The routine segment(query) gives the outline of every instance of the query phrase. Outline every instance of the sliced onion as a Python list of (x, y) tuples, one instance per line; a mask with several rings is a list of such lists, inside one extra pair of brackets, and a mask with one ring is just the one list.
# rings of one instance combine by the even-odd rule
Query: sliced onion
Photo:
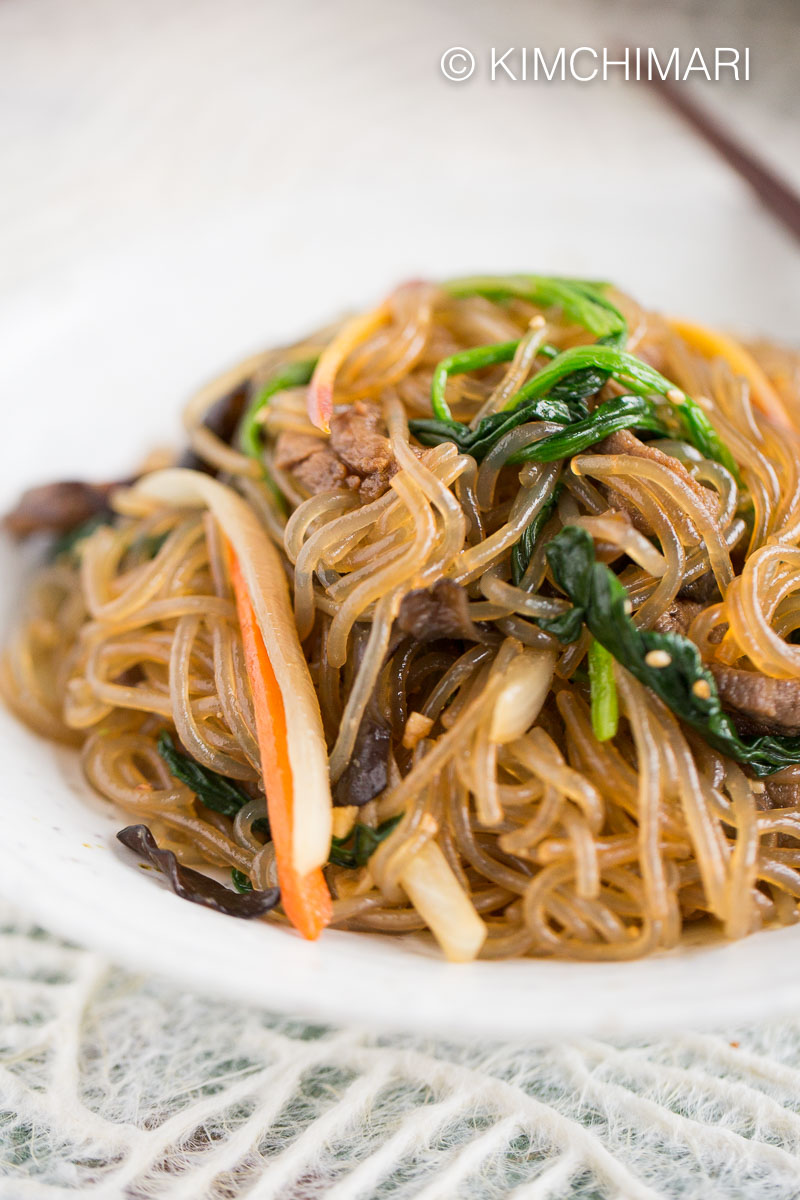
[(177, 468), (159, 471), (143, 477), (134, 488), (139, 494), (179, 507), (208, 507), (238, 558), (258, 623), (282, 696), (286, 718), (288, 753), (292, 772), (293, 802), (293, 865), (302, 876), (328, 861), (332, 829), (332, 809), (326, 745), (319, 706), (294, 622), (286, 577), (277, 552), (246, 502), (230, 488), (199, 472)]
[(491, 741), (502, 744), (515, 740), (528, 730), (538, 716), (550, 689), (557, 655), (554, 650), (526, 647), (505, 667), (503, 687), (494, 706), (490, 735)]
[(421, 848), (401, 874), (400, 882), (416, 910), (424, 920), (439, 943), (446, 957), (453, 962), (471, 962), (477, 955), (487, 935), (487, 928), (459, 883), (439, 846), (431, 840)]

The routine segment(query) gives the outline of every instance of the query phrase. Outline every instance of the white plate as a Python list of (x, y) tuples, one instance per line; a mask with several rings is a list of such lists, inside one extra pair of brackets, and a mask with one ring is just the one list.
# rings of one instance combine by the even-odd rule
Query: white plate
[[(74, 196), (75, 220), (58, 226), (41, 261), (21, 251), (15, 261), (21, 284), (0, 286), (0, 394), (4, 399), (2, 448), (13, 447), (0, 473), (0, 508), (23, 483), (60, 475), (114, 477), (154, 441), (175, 440), (180, 404), (194, 383), (263, 343), (298, 334), (346, 307), (380, 295), (394, 280), (427, 271), (435, 277), (475, 270), (536, 269), (615, 278), (648, 302), (734, 325), (793, 330), (798, 255), (715, 162), (663, 117), (659, 126), (643, 98), (619, 111), (614, 91), (595, 92), (581, 113), (607, 130), (626, 120), (629, 141), (642, 113), (637, 170), (605, 172), (602, 187), (587, 186), (603, 168), (599, 138), (581, 137), (581, 156), (561, 152), (575, 96), (560, 89), (537, 93), (537, 161), (517, 152), (531, 137), (523, 95), (500, 89), (435, 93), (460, 130), (485, 118), (484, 150), (493, 156), (483, 173), (475, 171), (470, 140), (447, 138), (446, 169), (441, 166), (442, 138), (425, 137), (429, 122), (420, 117), (413, 170), (393, 161), (366, 186), (350, 155), (323, 191), (310, 154), (276, 182), (260, 142), (251, 157), (258, 184), (232, 207), (229, 190), (213, 203), (198, 189), (190, 221), (155, 199), (129, 239), (118, 236), (112, 249), (86, 232), (85, 187)], [(800, 1007), (800, 928), (627, 964), (597, 965), (528, 961), (449, 966), (426, 944), (328, 931), (314, 946), (265, 923), (234, 920), (179, 900), (114, 840), (125, 820), (83, 786), (73, 760), (28, 733), (0, 710), (0, 890), (47, 926), (135, 968), (162, 972), (189, 986), (305, 1016), (462, 1036), (551, 1037), (605, 1032), (643, 1033), (761, 1015)], [(14, 551), (0, 546), (0, 582), (6, 602), (18, 588)], [(15, 217), (31, 248), (46, 234), (18, 201)], [(559, 164), (537, 188), (538, 161)], [(507, 129), (502, 147), (488, 127)], [(228, 126), (240, 130), (238, 109)]]
[[(330, 930), (314, 945), (283, 928), (229, 918), (171, 895), (157, 875), (116, 842), (114, 832), (128, 821), (86, 788), (72, 752), (55, 749), (19, 726), (7, 712), (0, 710), (0, 745), (3, 767), (3, 836), (0, 845), (1, 889), (54, 931), (100, 950), (129, 967), (168, 975), (189, 987), (305, 1017), (461, 1037), (554, 1038), (560, 1036), (655, 1033), (669, 1028), (708, 1025), (795, 1010), (800, 1006), (800, 928), (762, 933), (738, 943), (699, 946), (626, 964), (590, 964), (530, 960), (449, 965), (421, 938), (395, 939)], [(2, 577), (8, 580), (9, 551), (3, 548)]]
[[(627, 964), (587, 964), (528, 960), (451, 966), (422, 938), (393, 939), (328, 930), (317, 944), (308, 944), (288, 930), (226, 917), (178, 899), (114, 839), (127, 819), (95, 795), (82, 780), (75, 755), (37, 738), (0, 707), (0, 752), (3, 819), (0, 843), (0, 891), (58, 933), (102, 951), (126, 966), (168, 975), (191, 987), (307, 1017), (463, 1037), (478, 1035), (542, 1039), (585, 1034), (647, 1034), (680, 1027), (710, 1025), (797, 1010), (800, 1005), (800, 927), (767, 932), (734, 944), (701, 945)], [(9, 612), (19, 598), (22, 555), (6, 543), (0, 545), (0, 629), (7, 629)], [(58, 451), (63, 465), (87, 455), (79, 429), (68, 429)], [(122, 409), (111, 421), (121, 436), (127, 419)], [(158, 427), (151, 412), (143, 422)]]

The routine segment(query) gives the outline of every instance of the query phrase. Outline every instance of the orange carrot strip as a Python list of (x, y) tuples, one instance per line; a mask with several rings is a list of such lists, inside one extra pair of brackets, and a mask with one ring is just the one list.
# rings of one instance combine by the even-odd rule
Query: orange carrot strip
[(380, 328), (390, 317), (390, 305), (385, 302), (375, 309), (354, 317), (344, 325), (325, 349), (320, 357), (309, 385), (307, 396), (307, 410), (311, 424), (328, 433), (330, 420), (333, 410), (333, 397), (335, 377), (341, 365), (353, 349)]
[(290, 922), (306, 939), (315, 940), (332, 918), (331, 898), (321, 869), (317, 868), (301, 876), (293, 866), (293, 781), (288, 749), (286, 719), (284, 701), (263, 640), (238, 560), (229, 545), (230, 571), (243, 640), (246, 665), (253, 698), (257, 734), (283, 908)]
[(706, 326), (678, 319), (669, 320), (670, 327), (689, 345), (706, 358), (720, 357), (727, 362), (734, 374), (744, 377), (750, 385), (753, 398), (760, 409), (774, 424), (791, 430), (794, 426), (780, 397), (763, 370), (750, 353), (734, 338)]

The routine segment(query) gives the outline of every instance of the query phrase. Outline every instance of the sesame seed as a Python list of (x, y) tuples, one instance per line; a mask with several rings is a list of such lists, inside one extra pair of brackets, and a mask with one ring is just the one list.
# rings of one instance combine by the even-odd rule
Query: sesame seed
[(647, 653), (645, 657), (645, 661), (648, 666), (655, 668), (663, 668), (669, 666), (672, 661), (672, 656), (665, 650), (656, 649)]
[(633, 611), (633, 606), (632, 601), (628, 598), (626, 598), (623, 603), (623, 610), (627, 616), (631, 615)]
[(710, 685), (706, 679), (699, 679), (692, 685), (692, 691), (695, 696), (704, 700), (708, 700), (711, 695), (711, 690)]
[(672, 387), (666, 393), (666, 397), (672, 404), (680, 405), (685, 403), (686, 396), (680, 389)]
[(754, 780), (750, 782), (751, 791), (755, 794), (758, 795), (764, 794), (766, 790), (765, 784), (761, 781)]
[(538, 314), (530, 320), (529, 328), (534, 329), (538, 329), (543, 328), (546, 324), (545, 318), (540, 314)]

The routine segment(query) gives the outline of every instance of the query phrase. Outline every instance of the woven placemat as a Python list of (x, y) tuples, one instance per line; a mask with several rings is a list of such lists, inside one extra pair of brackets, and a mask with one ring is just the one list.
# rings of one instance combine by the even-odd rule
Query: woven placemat
[[(724, 92), (731, 119), (792, 171), (797, 89), (793, 39), (797, 0), (776, 0), (772, 5), (640, 2), (474, 5), (305, 0), (292, 6), (253, 0), (114, 0), (6, 0), (0, 8), (2, 78), (0, 240), (4, 394), (27, 397), (55, 363), (59, 398), (77, 421), (100, 420), (103, 397), (134, 405), (159, 386), (171, 405), (194, 378), (266, 334), (256, 283), (279, 252), (264, 241), (290, 208), (311, 195), (338, 211), (349, 180), (358, 184), (357, 202), (372, 218), (397, 188), (407, 188), (409, 212), (432, 180), (454, 180), (458, 205), (481, 170), (506, 204), (504, 186), (533, 137), (540, 161), (555, 161), (566, 180), (560, 142), (588, 119), (573, 90), (456, 90), (440, 85), (438, 57), (450, 45), (561, 44), (724, 44), (754, 46), (754, 83)], [(500, 1008), (497, 1043), (464, 1046), (319, 1026), (205, 998), (154, 978), (136, 977), (38, 930), (18, 912), (0, 907), (0, 1198), (11, 1200), (87, 1197), (91, 1200), (265, 1200), (543, 1197), (796, 1200), (800, 1193), (800, 1021), (635, 1043), (587, 1041), (535, 1048), (503, 1043)], [(646, 176), (654, 190), (674, 186), (678, 124), (663, 119), (654, 138), (648, 131), (644, 98), (628, 106), (620, 90), (591, 92), (591, 106), (608, 105), (607, 138), (643, 115), (628, 167), (641, 204)], [(102, 331), (99, 365), (92, 271), (109, 255), (122, 263), (119, 287), (101, 291), (113, 314)], [(736, 196), (735, 184), (689, 141), (691, 185)], [(38, 477), (45, 447), (25, 436), (18, 482)], [(533, 224), (519, 240), (525, 262), (532, 261), (550, 227)], [(772, 231), (754, 211), (751, 259), (769, 248)], [(143, 312), (164, 328), (163, 347), (150, 329), (141, 355)], [(244, 197), (258, 215), (236, 241)], [(369, 164), (388, 128), (383, 176)], [(137, 266), (149, 242), (172, 250), (165, 269), (154, 251)], [(142, 310), (121, 308), (120, 295), (147, 294)], [(289, 238), (298, 269), (308, 271), (301, 240)], [(92, 465), (103, 434), (94, 426), (87, 450)], [(52, 404), (53, 441), (60, 455), (57, 406)], [(379, 254), (394, 237), (393, 210)]]
[(312, 1024), (188, 993), (175, 984), (127, 973), (91, 952), (66, 944), (30, 924), (18, 912), (0, 907), (0, 1197), (9, 1200), (79, 1197), (108, 1200), (369, 1200), (380, 1197), (421, 1200), (570, 1197), (588, 1200), (757, 1197), (761, 1200), (794, 1200), (800, 1192), (800, 1020), (632, 1043), (587, 1040), (541, 1047), (504, 1043), (463, 1045)]

